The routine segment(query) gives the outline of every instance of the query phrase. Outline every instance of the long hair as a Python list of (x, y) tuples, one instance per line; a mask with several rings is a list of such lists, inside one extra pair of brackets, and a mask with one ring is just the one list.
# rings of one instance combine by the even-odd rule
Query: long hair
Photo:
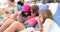
[(50, 19), (53, 20), (53, 16), (50, 10), (48, 9), (44, 9), (46, 10), (41, 11), (41, 13), (43, 17), (43, 24), (48, 17)]
[(42, 12), (47, 15), (47, 18), (49, 18), (53, 20), (53, 16), (51, 11), (48, 9), (46, 9)]
[[(40, 22), (39, 20), (39, 30), (42, 32), (43, 32), (43, 26), (42, 26), (47, 18), (49, 18), (53, 20), (53, 16), (50, 10), (48, 9), (46, 9), (42, 11), (39, 11), (39, 15), (43, 15), (42, 16), (43, 20), (43, 22)], [(40, 17), (41, 16), (39, 16), (39, 17)]]
[(39, 12), (39, 7), (37, 5), (33, 5), (32, 7), (31, 5), (31, 9), (33, 12), (34, 13), (36, 14), (37, 17), (39, 14), (38, 10)]

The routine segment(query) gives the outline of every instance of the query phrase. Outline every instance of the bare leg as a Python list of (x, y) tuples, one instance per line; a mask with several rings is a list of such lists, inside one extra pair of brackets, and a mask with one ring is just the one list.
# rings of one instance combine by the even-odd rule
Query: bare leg
[(8, 26), (14, 22), (12, 19), (8, 19), (0, 28), (0, 32), (3, 32), (6, 28), (7, 30)]
[(15, 32), (16, 30), (20, 31), (25, 29), (24, 25), (23, 24), (16, 21), (17, 22), (12, 23), (4, 32)]

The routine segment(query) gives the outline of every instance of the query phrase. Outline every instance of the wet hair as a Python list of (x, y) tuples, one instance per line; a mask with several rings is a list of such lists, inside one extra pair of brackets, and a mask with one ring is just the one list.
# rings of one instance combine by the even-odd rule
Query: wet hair
[(21, 5), (22, 6), (25, 4), (20, 1), (19, 0), (17, 4)]
[(39, 7), (37, 5), (33, 5), (32, 7), (31, 5), (31, 10), (32, 10), (34, 14), (35, 12), (37, 17), (39, 15), (39, 14), (38, 10), (39, 12)]
[(15, 2), (15, 0), (10, 0), (11, 2)]

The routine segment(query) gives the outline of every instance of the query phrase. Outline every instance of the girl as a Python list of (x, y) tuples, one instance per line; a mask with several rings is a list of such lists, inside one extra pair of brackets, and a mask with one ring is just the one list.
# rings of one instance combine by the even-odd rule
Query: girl
[[(31, 10), (32, 10), (30, 14), (32, 15), (26, 17), (24, 24), (27, 29), (27, 27), (31, 27), (31, 25), (29, 25), (29, 24), (32, 24), (33, 27), (37, 23), (34, 19), (33, 20), (31, 18), (33, 18), (39, 15), (38, 10), (39, 10), (39, 7), (37, 5), (34, 5), (31, 7)], [(32, 21), (34, 21), (34, 23)], [(28, 24), (28, 23), (30, 23)], [(35, 10), (34, 10), (35, 9)], [(27, 11), (27, 10), (26, 10)], [(26, 15), (26, 14), (25, 15)], [(20, 15), (21, 16), (21, 15)], [(32, 23), (31, 23), (32, 22)]]
[(24, 4), (22, 8), (22, 12), (20, 13), (18, 17), (20, 17), (18, 18), (22, 20), (22, 23), (24, 23), (27, 17), (30, 16), (31, 16), (31, 10), (29, 9), (31, 9), (29, 4)]
[(32, 7), (31, 5), (31, 16), (28, 16), (26, 19), (25, 23), (23, 23), (27, 26), (25, 27), (34, 27), (37, 22), (35, 19), (35, 17), (39, 16), (39, 12), (37, 11), (39, 11), (39, 7), (37, 5), (33, 5)]
[(14, 14), (18, 15), (18, 10), (15, 4), (15, 0), (7, 0), (8, 2), (8, 7), (4, 9), (8, 11), (12, 14)]
[(40, 11), (39, 15), (40, 13), (39, 17), (35, 18), (38, 20), (41, 20), (39, 21), (38, 22), (38, 27), (39, 25), (38, 30), (40, 30), (42, 32), (50, 32), (50, 28), (53, 23), (54, 23), (53, 18), (53, 16), (50, 10), (48, 9), (44, 9), (46, 10)]
[(43, 23), (43, 32), (50, 32), (50, 28), (53, 23), (54, 23), (53, 18), (53, 16), (50, 10), (48, 9), (46, 9), (42, 11), (43, 20), (42, 25)]

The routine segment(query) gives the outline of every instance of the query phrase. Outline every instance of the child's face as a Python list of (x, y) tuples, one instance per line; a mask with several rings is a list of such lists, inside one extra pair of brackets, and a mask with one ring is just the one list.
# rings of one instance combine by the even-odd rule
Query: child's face
[(28, 15), (28, 12), (24, 12), (25, 15)]
[(8, 1), (8, 5), (12, 6), (13, 4), (14, 3), (9, 0)]
[(36, 17), (36, 12), (33, 12), (31, 9), (31, 15), (35, 15)]
[(43, 22), (43, 17), (40, 13), (39, 17), (39, 21)]
[(45, 13), (44, 17), (47, 18), (47, 14)]

